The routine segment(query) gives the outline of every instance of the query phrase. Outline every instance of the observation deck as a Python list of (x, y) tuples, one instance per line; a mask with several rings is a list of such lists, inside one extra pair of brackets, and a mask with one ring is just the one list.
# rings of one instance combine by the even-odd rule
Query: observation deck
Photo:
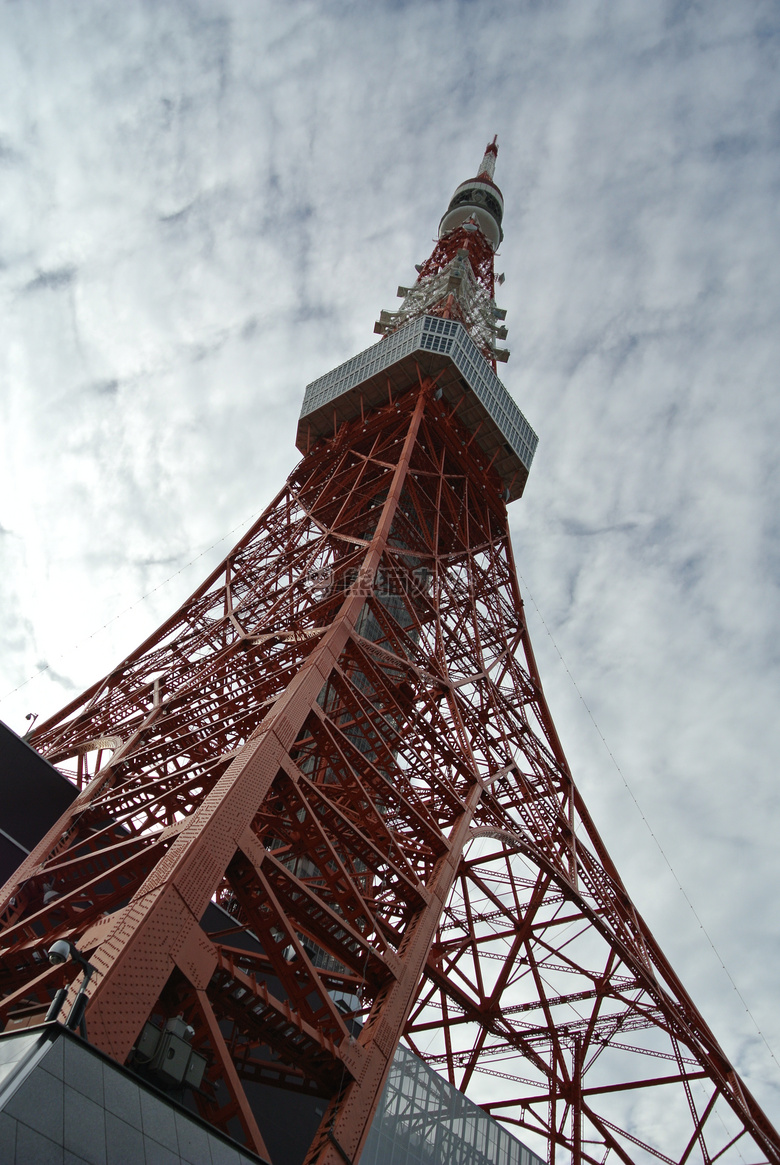
[(495, 468), (506, 490), (508, 502), (522, 495), (539, 438), (460, 322), (433, 316), (419, 316), (361, 353), (306, 386), (295, 443), (302, 453), (319, 438), (333, 436), (338, 426), (389, 402), (388, 388), (394, 399), (419, 383), (417, 369), (425, 376), (438, 376), (437, 385), (445, 401), (455, 408), (457, 417), (475, 436), (475, 442)]

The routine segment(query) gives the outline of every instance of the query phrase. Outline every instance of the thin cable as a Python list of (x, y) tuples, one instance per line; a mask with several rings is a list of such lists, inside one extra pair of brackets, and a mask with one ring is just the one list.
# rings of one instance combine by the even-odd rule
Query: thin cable
[[(230, 537), (236, 530), (249, 526), (263, 511), (257, 510), (248, 518), (241, 521), (210, 545), (205, 548), (171, 575), (152, 588), (130, 605), (118, 613), (84, 639), (54, 657), (53, 662), (59, 662), (79, 650), (107, 628), (144, 602), (152, 595), (190, 567), (201, 558)], [(46, 662), (17, 686), (4, 694), (2, 698), (4, 700), (19, 691), (30, 682), (51, 668), (52, 662)]]
[(573, 676), (534, 598), (521, 575), (518, 572), (519, 579), (559, 657), (568, 676), (626, 789), (634, 803), (639, 814), (678, 887), (718, 961), (736, 993), (767, 1051), (779, 1071), (780, 1064), (765, 1036), (709, 934), (645, 814), (605, 738)]

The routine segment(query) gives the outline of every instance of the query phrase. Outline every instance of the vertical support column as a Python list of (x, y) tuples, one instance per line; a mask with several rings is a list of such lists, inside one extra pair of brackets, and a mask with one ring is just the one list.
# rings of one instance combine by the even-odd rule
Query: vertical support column
[(579, 1033), (575, 1033), (574, 1040), (572, 1074), (572, 1165), (582, 1165), (582, 1061), (583, 1057), (582, 1040)]
[[(173, 844), (102, 939), (92, 958), (101, 975), (91, 987), (89, 1016), (93, 1043), (122, 1063), (177, 962), (177, 952), (199, 935), (199, 921), (235, 853), (247, 823), (258, 810), (346, 644), (365, 603), (365, 587), (371, 588), (394, 522), (431, 386), (426, 380), (418, 392), (379, 521), (363, 561), (359, 579), (347, 595), (333, 623), (267, 716), (258, 735), (245, 746), (180, 832)], [(420, 975), (404, 978), (409, 1007)], [(441, 893), (442, 903), (448, 886)]]

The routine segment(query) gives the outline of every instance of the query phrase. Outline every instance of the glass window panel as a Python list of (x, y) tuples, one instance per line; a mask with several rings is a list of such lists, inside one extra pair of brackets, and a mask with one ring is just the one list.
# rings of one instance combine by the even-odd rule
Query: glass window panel
[(521, 1165), (543, 1165), (540, 1158), (530, 1152), (514, 1137), (405, 1048), (399, 1048), (363, 1154), (366, 1165), (437, 1165), (444, 1161), (457, 1165)]

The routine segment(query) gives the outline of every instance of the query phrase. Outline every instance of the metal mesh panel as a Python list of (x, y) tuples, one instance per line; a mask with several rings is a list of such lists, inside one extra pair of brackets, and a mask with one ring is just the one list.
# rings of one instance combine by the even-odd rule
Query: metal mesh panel
[(307, 386), (301, 412), (303, 418), (348, 392), (374, 375), (417, 350), (432, 352), (450, 357), (465, 381), (500, 430), (504, 439), (529, 470), (538, 442), (538, 437), (506, 389), (459, 322), (430, 316), (423, 316), (411, 321), (400, 329)]

